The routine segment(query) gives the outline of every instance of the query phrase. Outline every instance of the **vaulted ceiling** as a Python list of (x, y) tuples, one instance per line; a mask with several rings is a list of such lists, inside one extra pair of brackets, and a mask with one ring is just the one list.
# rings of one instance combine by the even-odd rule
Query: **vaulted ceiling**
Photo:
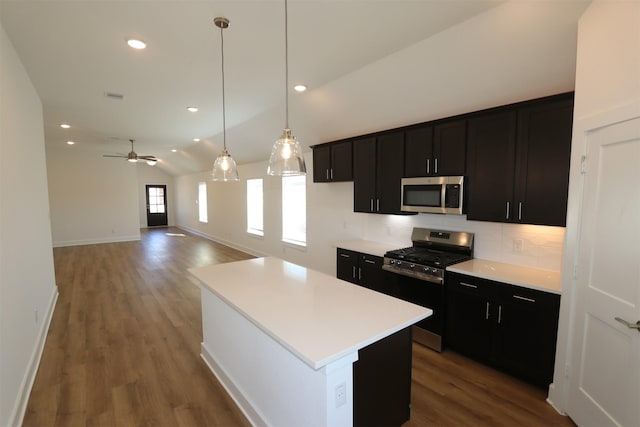
[[(227, 147), (239, 164), (268, 159), (271, 146), (284, 126), (285, 63), (284, 58), (284, 1), (260, 0), (196, 1), (0, 0), (0, 19), (43, 102), (46, 149), (93, 150), (99, 158), (101, 154), (128, 153), (130, 139), (136, 139), (136, 153), (159, 157), (159, 166), (174, 176), (208, 170), (222, 146), (222, 116), (220, 31), (213, 23), (214, 16), (226, 16), (232, 24), (224, 31), (227, 134)], [(304, 83), (309, 89), (303, 93), (290, 92), (290, 126), (305, 146), (335, 139), (425, 120), (509, 99), (572, 89), (577, 20), (589, 1), (481, 0), (289, 0), (289, 84)], [(124, 42), (130, 37), (145, 40), (147, 48), (136, 52)], [(187, 112), (186, 106), (198, 106), (198, 113)], [(71, 129), (60, 129), (61, 122), (71, 124)], [(107, 94), (123, 95), (121, 100)], [(69, 140), (77, 143), (67, 148)]]

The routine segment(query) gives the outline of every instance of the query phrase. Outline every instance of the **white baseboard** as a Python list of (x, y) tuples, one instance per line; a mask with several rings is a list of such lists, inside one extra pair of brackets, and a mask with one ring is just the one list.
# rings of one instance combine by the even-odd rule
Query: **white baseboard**
[(245, 397), (243, 393), (236, 386), (220, 365), (216, 361), (211, 353), (203, 342), (201, 345), (201, 357), (206, 364), (234, 401), (242, 412), (253, 426), (268, 426), (264, 419)]
[(66, 241), (53, 241), (53, 248), (60, 247), (77, 246), (86, 245), (108, 243), (114, 243), (132, 241), (140, 241), (141, 239), (140, 234), (136, 235), (126, 236), (121, 236), (109, 238), (102, 238), (86, 239)]
[(29, 398), (35, 379), (39, 366), (47, 336), (57, 300), (59, 295), (57, 286), (54, 286), (53, 292), (51, 296), (47, 310), (39, 331), (36, 343), (28, 363), (27, 369), (23, 378), (13, 410), (9, 420), (9, 425), (17, 427), (22, 425)]
[(183, 225), (178, 225), (175, 227), (182, 229), (191, 233), (212, 241), (219, 243), (237, 250), (247, 253), (256, 257), (266, 257), (270, 255), (258, 252), (250, 248), (242, 246), (226, 240), (215, 237), (191, 228), (187, 226)]

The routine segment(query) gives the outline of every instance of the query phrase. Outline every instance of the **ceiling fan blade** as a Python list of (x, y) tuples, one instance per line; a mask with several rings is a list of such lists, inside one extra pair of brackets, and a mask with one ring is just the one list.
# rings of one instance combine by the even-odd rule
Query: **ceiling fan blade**
[(123, 158), (127, 158), (127, 156), (117, 155), (103, 155), (103, 157), (110, 157)]
[(138, 155), (138, 159), (147, 160), (152, 160), (157, 161), (157, 158), (154, 156), (144, 156)]

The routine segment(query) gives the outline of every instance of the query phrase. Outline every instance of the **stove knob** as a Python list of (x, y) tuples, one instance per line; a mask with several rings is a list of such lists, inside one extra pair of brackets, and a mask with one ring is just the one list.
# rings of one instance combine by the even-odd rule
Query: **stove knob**
[(395, 264), (395, 260), (391, 260), (390, 259), (389, 264), (394, 265)]
[(426, 273), (430, 272), (429, 271), (429, 268), (427, 267), (423, 267), (423, 271)]
[(401, 267), (402, 263), (401, 261), (397, 261), (396, 263), (399, 267), (400, 265)]
[(415, 268), (415, 264), (410, 264), (410, 268), (413, 269)]

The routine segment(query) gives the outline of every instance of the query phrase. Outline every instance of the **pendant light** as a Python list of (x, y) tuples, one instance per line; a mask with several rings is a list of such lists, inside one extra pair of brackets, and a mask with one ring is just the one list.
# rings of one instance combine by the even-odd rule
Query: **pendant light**
[(285, 0), (285, 109), (286, 113), (285, 122), (285, 127), (279, 139), (275, 141), (272, 150), (267, 171), (268, 175), (289, 176), (306, 174), (306, 167), (299, 143), (289, 127), (289, 111), (288, 94), (289, 90), (288, 65), (288, 19), (287, 0)]
[(212, 181), (238, 181), (239, 179), (237, 167), (236, 163), (229, 153), (226, 147), (226, 122), (225, 99), (224, 47), (223, 30), (224, 29), (229, 27), (229, 20), (223, 17), (216, 17), (214, 20), (215, 25), (220, 28), (221, 41), (222, 73), (222, 96), (223, 118), (223, 149), (219, 156), (216, 159), (213, 166), (212, 177)]

